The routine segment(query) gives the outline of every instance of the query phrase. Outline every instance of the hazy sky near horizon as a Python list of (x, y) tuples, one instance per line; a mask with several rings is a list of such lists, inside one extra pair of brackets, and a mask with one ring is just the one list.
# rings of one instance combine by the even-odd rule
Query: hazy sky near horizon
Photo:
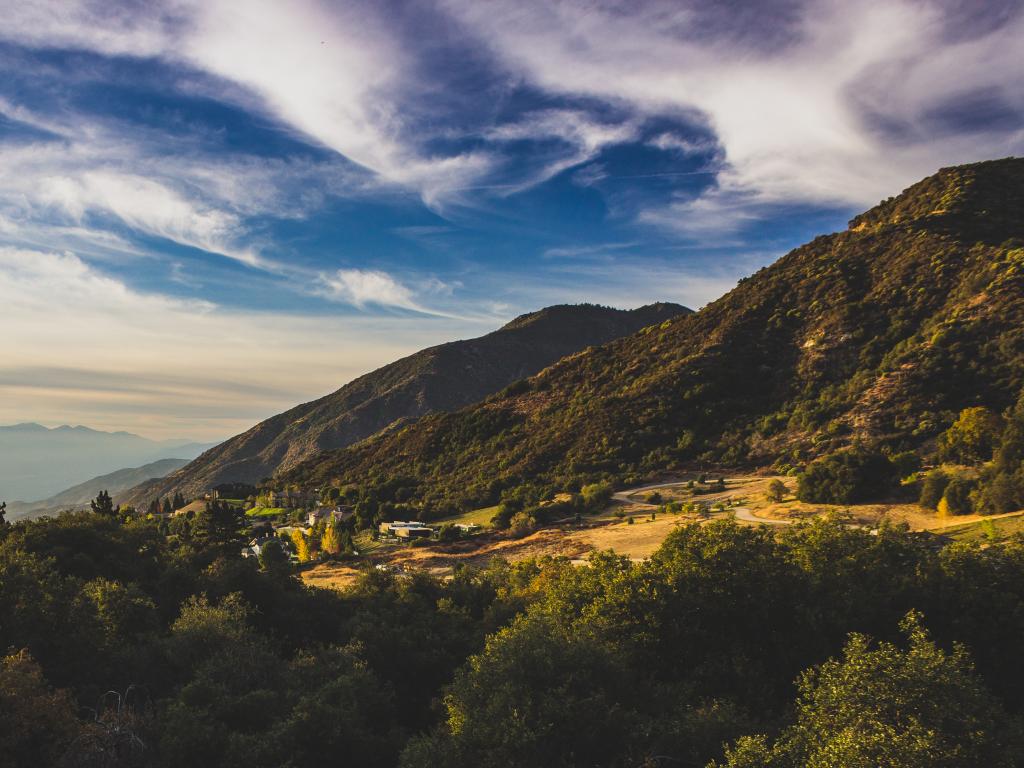
[(667, 299), (698, 308), (783, 252), (946, 165), (1024, 153), (1024, 10), (1019, 2), (952, 0), (731, 1), (471, 0), (324, 2), (313, 0), (0, 0), (0, 423), (31, 421), (127, 430), (156, 438), (219, 439), (425, 345), (490, 331), (517, 314), (554, 303), (590, 301), (626, 307)]

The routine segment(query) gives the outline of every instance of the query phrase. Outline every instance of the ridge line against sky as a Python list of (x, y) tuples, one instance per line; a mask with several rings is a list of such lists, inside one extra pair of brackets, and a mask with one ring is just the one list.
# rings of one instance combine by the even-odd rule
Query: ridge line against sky
[(845, 0), (841, 2), (600, 2), (596, 0), (440, 0), (430, 2), (40, 0), (3, 5), (0, 36), (0, 291), (5, 305), (0, 364), (0, 422), (80, 423), (155, 437), (220, 438), (425, 345), (490, 331), (515, 315), (557, 302), (593, 301), (627, 308), (662, 299), (698, 307), (727, 291), (740, 277), (943, 166), (1024, 153), (1024, 11), (1020, 2)]

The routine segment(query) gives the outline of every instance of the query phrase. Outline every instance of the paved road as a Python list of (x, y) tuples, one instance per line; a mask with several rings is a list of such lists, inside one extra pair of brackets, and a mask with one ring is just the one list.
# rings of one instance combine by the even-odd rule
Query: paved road
[[(612, 499), (617, 502), (624, 504), (631, 504), (641, 507), (656, 509), (659, 505), (631, 498), (634, 494), (675, 487), (686, 486), (688, 481), (661, 483), (627, 489), (613, 494)], [(793, 520), (773, 519), (754, 516), (747, 507), (735, 507), (727, 511), (734, 513), (737, 520), (755, 524), (780, 525), (791, 525)]]
[(629, 498), (631, 495), (643, 492), (683, 486), (687, 485), (688, 481), (661, 483), (627, 489), (623, 491), (617, 492), (612, 495), (612, 500), (622, 503), (655, 508), (660, 505), (655, 504), (650, 504), (644, 501)]
[(747, 507), (735, 507), (730, 510), (735, 513), (736, 519), (752, 523), (775, 525), (791, 525), (794, 521), (786, 519), (775, 519), (759, 517), (754, 516)]

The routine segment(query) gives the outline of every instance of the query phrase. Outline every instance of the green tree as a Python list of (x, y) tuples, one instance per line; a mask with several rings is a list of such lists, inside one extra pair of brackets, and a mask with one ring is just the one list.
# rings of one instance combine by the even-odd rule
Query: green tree
[(59, 765), (61, 757), (80, 730), (74, 699), (65, 691), (54, 691), (46, 682), (38, 665), (26, 651), (3, 657), (0, 663), (0, 764), (14, 768)]
[(518, 538), (524, 537), (536, 530), (538, 523), (537, 518), (528, 510), (524, 510), (514, 514), (509, 522), (509, 529), (512, 535)]
[(937, 507), (939, 514), (946, 515), (961, 515), (970, 514), (973, 510), (971, 495), (976, 486), (976, 482), (963, 478), (955, 477), (949, 482)]
[(624, 677), (622, 667), (603, 646), (581, 637), (571, 638), (542, 618), (523, 620), (489, 638), (485, 652), (475, 657), (457, 674), (446, 700), (447, 726), (431, 737), (412, 743), (401, 764), (406, 768), (447, 768), (457, 766), (481, 768), (543, 768), (561, 766), (621, 765), (613, 756), (622, 754), (633, 724), (619, 701), (628, 696), (630, 681)]
[(215, 500), (207, 503), (204, 510), (196, 517), (193, 529), (196, 540), (208, 547), (219, 549), (225, 554), (239, 556), (245, 542), (244, 533), (246, 522), (244, 511), (240, 508), (222, 501)]
[(895, 467), (886, 456), (876, 451), (856, 447), (837, 452), (812, 462), (798, 478), (797, 496), (802, 502), (820, 503), (850, 504), (876, 499), (893, 490), (897, 479)]
[(580, 492), (585, 506), (589, 511), (597, 511), (604, 507), (610, 499), (612, 495), (612, 487), (610, 483), (604, 482), (585, 485), (581, 488)]
[(1002, 431), (1002, 422), (999, 416), (985, 407), (971, 407), (963, 410), (952, 426), (938, 438), (938, 453), (940, 460), (968, 464), (977, 464), (991, 459)]
[(958, 645), (949, 654), (938, 647), (921, 626), (918, 615), (910, 613), (901, 624), (909, 645), (905, 650), (884, 641), (875, 647), (865, 635), (851, 635), (841, 658), (831, 660), (799, 677), (796, 723), (785, 730), (773, 745), (765, 737), (742, 738), (728, 753), (724, 765), (733, 768), (974, 768), (978, 766), (1007, 767), (1017, 765), (1021, 756), (1019, 736), (1000, 707), (978, 679), (965, 649)]
[(262, 547), (259, 556), (259, 562), (262, 570), (268, 573), (278, 575), (291, 572), (291, 565), (282, 541), (275, 539), (265, 543)]
[(120, 509), (118, 505), (116, 508), (109, 493), (105, 490), (101, 490), (96, 498), (89, 503), (93, 513), (106, 517), (116, 517)]
[(927, 509), (936, 510), (950, 481), (950, 479), (946, 472), (940, 469), (934, 469), (925, 475), (921, 487), (919, 499), (919, 505)]
[(775, 477), (768, 485), (766, 492), (766, 498), (773, 503), (779, 503), (784, 499), (788, 491), (788, 489), (784, 482)]

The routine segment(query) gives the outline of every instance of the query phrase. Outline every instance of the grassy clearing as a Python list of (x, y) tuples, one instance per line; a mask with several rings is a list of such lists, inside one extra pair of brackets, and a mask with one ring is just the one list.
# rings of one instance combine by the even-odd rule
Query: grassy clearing
[(446, 524), (463, 524), (468, 525), (475, 524), (487, 528), (491, 527), (491, 520), (498, 510), (498, 506), (495, 505), (440, 519), (432, 523), (433, 525)]
[(290, 510), (283, 508), (276, 508), (256, 507), (246, 512), (247, 517), (264, 518), (268, 518), (286, 515)]
[(1018, 533), (1024, 533), (1024, 512), (1020, 512), (998, 517), (991, 517), (963, 524), (944, 527), (938, 531), (944, 536), (957, 541), (977, 542), (982, 541), (996, 541), (1004, 539)]
[(383, 546), (381, 542), (373, 539), (370, 530), (363, 530), (356, 533), (353, 537), (353, 547), (362, 555), (368, 554), (380, 550)]

